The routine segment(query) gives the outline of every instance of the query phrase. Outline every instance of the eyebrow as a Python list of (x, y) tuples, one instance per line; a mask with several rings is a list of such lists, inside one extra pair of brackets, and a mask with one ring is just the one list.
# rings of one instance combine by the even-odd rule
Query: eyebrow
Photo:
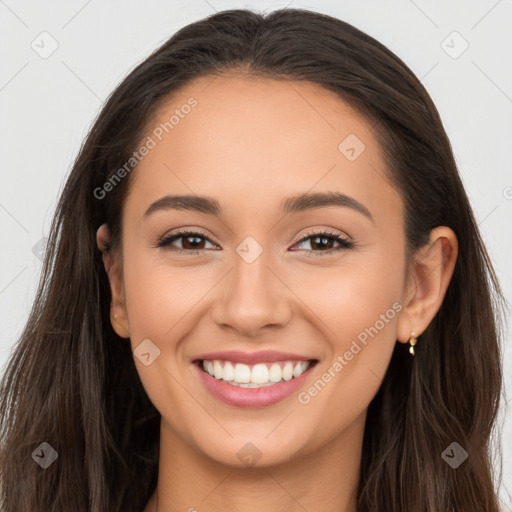
[[(350, 208), (364, 215), (373, 222), (373, 218), (369, 210), (362, 204), (353, 198), (344, 194), (337, 192), (318, 192), (316, 193), (305, 193), (288, 198), (281, 203), (281, 211), (286, 214), (289, 213), (297, 213), (317, 208), (334, 206)], [(218, 201), (210, 197), (194, 195), (167, 195), (152, 203), (143, 215), (146, 218), (159, 211), (174, 210), (180, 210), (195, 211), (201, 213), (218, 216), (222, 213), (222, 209)]]

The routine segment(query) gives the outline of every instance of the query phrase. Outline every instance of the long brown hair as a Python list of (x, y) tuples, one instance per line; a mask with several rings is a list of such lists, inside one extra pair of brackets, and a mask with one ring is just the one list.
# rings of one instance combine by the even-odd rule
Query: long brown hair
[[(427, 243), (430, 230), (440, 225), (451, 227), (459, 240), (459, 255), (452, 278), (440, 310), (422, 336), (413, 359), (405, 345), (398, 343), (379, 392), (369, 406), (363, 447), (358, 504), (359, 512), (404, 512), (498, 512), (491, 444), (502, 384), (500, 344), (503, 297), (456, 167), (447, 135), (431, 98), (410, 69), (386, 47), (351, 25), (330, 16), (298, 9), (282, 9), (264, 15), (248, 10), (226, 10), (182, 28), (126, 77), (106, 102), (79, 153), (59, 201), (51, 230), (38, 291), (29, 319), (9, 361), (1, 385), (0, 511), (111, 512), (141, 511), (157, 485), (160, 416), (141, 385), (129, 343), (118, 337), (110, 325), (110, 288), (95, 238), (97, 228), (106, 221), (111, 231), (111, 248), (120, 247), (121, 215), (131, 173), (102, 198), (95, 192), (131, 157), (159, 103), (195, 78), (235, 71), (282, 80), (310, 81), (338, 94), (373, 124), (391, 179), (404, 200), (408, 255)], [(59, 454), (57, 460), (44, 470), (33, 461), (32, 453), (45, 441)], [(468, 453), (468, 458), (455, 470), (440, 456), (455, 441)]]

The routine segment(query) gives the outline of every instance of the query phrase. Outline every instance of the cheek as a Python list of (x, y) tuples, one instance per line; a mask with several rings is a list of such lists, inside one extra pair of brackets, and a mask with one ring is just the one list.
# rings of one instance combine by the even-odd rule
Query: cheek
[[(209, 287), (193, 268), (177, 268), (160, 258), (156, 258), (134, 247), (124, 261), (124, 280), (127, 314), (129, 321), (131, 343), (136, 367), (143, 385), (150, 399), (159, 411), (167, 411), (171, 396), (175, 408), (184, 413), (175, 415), (183, 423), (187, 417), (186, 411), (190, 406), (190, 396), (179, 383), (180, 379), (173, 377), (180, 373), (181, 347), (179, 341), (194, 328), (194, 309)], [(147, 366), (137, 358), (138, 346), (143, 347), (142, 342), (149, 339), (158, 349), (158, 354)], [(156, 350), (150, 345), (149, 352)]]
[[(334, 340), (332, 344), (336, 352), (343, 350), (344, 346), (359, 335), (364, 336), (365, 329), (372, 327), (400, 296), (403, 272), (403, 255), (395, 251), (383, 250), (371, 250), (348, 256), (346, 261), (337, 265), (317, 263), (284, 268), (280, 272), (302, 305), (301, 311), (316, 324), (321, 321), (326, 337)], [(178, 323), (187, 323), (186, 318), (218, 280), (218, 271), (206, 265), (181, 266), (154, 255), (143, 252), (134, 245), (131, 250), (127, 250), (124, 265), (124, 281), (127, 309), (133, 343), (146, 338), (164, 339)]]
[[(382, 253), (368, 253), (347, 258), (347, 263), (336, 267), (324, 267), (302, 272), (293, 289), (301, 299), (324, 324), (326, 336), (331, 340), (332, 347), (336, 352), (342, 351), (351, 340), (358, 337), (364, 338), (365, 329), (375, 326), (386, 335), (394, 336), (390, 328), (396, 321), (396, 305), (393, 310), (393, 305), (400, 297), (403, 284), (403, 259), (398, 253), (395, 258), (388, 258)], [(385, 315), (384, 326), (381, 315)]]
[(378, 391), (396, 343), (396, 330), (398, 317), (403, 305), (399, 303), (403, 281), (403, 256), (397, 252), (391, 259), (388, 252), (359, 254), (350, 264), (323, 270), (323, 275), (317, 272), (312, 275), (305, 273), (297, 294), (317, 316), (316, 325), (320, 326), (325, 335), (328, 358), (317, 389), (306, 390), (305, 403), (318, 393), (318, 399), (314, 398), (317, 408), (327, 410), (335, 403), (342, 403), (344, 407), (330, 413), (336, 422), (343, 422), (362, 413)]
[(402, 270), (399, 264), (392, 268), (374, 261), (366, 270), (356, 267), (346, 267), (338, 272), (336, 278), (324, 279), (325, 286), (312, 288), (313, 278), (304, 283), (303, 293), (304, 301), (320, 318), (329, 353), (318, 379), (298, 397), (302, 408), (314, 417), (329, 417), (331, 421), (319, 424), (316, 431), (320, 439), (331, 438), (357, 418), (361, 417), (380, 387), (396, 343), (396, 327), (399, 313), (402, 307), (399, 301)]
[(161, 339), (188, 313), (207, 291), (208, 287), (206, 282), (201, 279), (201, 270), (192, 268), (174, 267), (164, 260), (133, 251), (131, 255), (125, 260), (124, 271), (124, 280), (127, 310), (132, 338), (139, 337)]

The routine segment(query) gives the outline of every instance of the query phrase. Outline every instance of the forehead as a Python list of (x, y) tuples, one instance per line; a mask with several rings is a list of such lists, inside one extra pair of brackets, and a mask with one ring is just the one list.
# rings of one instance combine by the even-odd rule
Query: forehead
[(352, 196), (362, 203), (373, 203), (378, 193), (380, 205), (396, 203), (397, 193), (388, 182), (380, 151), (369, 122), (336, 94), (314, 83), (256, 78), (252, 76), (232, 75), (200, 78), (179, 90), (170, 100), (161, 104), (147, 128), (146, 137), (153, 139), (153, 147), (139, 164), (132, 177), (134, 181), (128, 201), (141, 214), (148, 201), (157, 199), (166, 193), (193, 194), (215, 196), (219, 201), (256, 213), (263, 203), (279, 205), (283, 197), (311, 191), (338, 191)]

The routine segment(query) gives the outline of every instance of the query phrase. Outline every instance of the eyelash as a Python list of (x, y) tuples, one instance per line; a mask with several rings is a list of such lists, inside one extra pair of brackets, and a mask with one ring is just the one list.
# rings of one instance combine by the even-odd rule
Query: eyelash
[[(322, 256), (340, 251), (354, 248), (356, 244), (336, 233), (323, 230), (325, 231), (308, 233), (293, 245), (299, 244), (311, 238), (322, 237), (333, 239), (339, 243), (339, 247), (325, 251), (305, 250), (308, 255), (316, 257), (317, 256)], [(184, 231), (178, 230), (177, 232), (164, 236), (157, 242), (156, 247), (163, 248), (170, 251), (178, 253), (187, 253), (190, 255), (200, 255), (207, 249), (191, 250), (175, 248), (167, 248), (172, 242), (181, 238), (186, 238), (194, 236), (203, 238), (212, 243), (213, 243), (208, 236), (201, 232), (197, 231)]]

